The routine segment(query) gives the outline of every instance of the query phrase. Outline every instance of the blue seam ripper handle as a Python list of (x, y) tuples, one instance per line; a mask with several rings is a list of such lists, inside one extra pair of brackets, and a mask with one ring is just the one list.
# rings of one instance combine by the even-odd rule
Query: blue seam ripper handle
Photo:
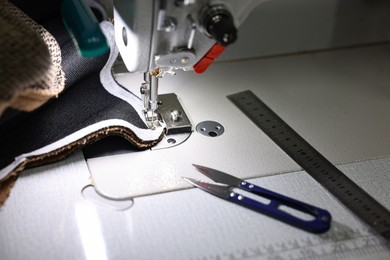
[[(240, 188), (270, 200), (270, 204), (265, 204), (233, 192), (228, 199), (238, 204), (280, 220), (291, 225), (313, 233), (322, 233), (329, 230), (332, 218), (329, 212), (311, 205), (305, 203), (259, 187), (243, 180), (240, 184)], [(310, 215), (315, 218), (312, 220), (306, 220), (299, 218), (284, 211), (278, 208), (283, 205), (292, 208), (296, 210)]]
[(70, 34), (81, 56), (86, 58), (95, 57), (102, 55), (108, 51), (109, 47), (106, 39), (100, 28), (99, 24), (96, 18), (91, 10), (83, 0), (64, 0), (61, 7), (61, 15), (68, 33)]

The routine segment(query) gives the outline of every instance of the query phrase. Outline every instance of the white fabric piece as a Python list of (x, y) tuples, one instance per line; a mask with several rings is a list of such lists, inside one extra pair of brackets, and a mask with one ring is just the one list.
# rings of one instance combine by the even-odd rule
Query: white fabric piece
[(107, 62), (100, 73), (100, 78), (101, 82), (106, 90), (111, 94), (127, 102), (134, 107), (134, 108), (138, 113), (141, 119), (145, 121), (145, 117), (143, 111), (144, 107), (141, 99), (139, 99), (136, 95), (131, 92), (126, 90), (117, 83), (113, 77), (112, 72), (111, 74), (111, 69), (118, 56), (119, 52), (115, 42), (114, 27), (112, 23), (108, 22), (102, 22), (101, 25), (102, 30), (106, 37), (109, 43), (110, 49), (110, 54)]

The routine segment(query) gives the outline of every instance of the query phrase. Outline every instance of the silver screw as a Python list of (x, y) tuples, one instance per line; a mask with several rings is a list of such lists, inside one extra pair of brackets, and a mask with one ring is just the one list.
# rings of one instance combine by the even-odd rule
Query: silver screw
[(181, 113), (180, 111), (176, 110), (172, 110), (171, 113), (171, 117), (173, 121), (178, 121), (180, 119)]
[(182, 57), (181, 62), (183, 64), (187, 64), (189, 62), (189, 58), (187, 57)]
[(142, 83), (140, 88), (140, 92), (143, 96), (146, 92), (147, 88), (146, 83)]

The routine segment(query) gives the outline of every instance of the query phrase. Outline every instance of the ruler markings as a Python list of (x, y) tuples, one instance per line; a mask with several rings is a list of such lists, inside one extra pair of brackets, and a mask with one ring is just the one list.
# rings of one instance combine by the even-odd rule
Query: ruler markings
[(390, 212), (366, 192), (345, 175), (306, 141), (274, 112), (255, 95), (250, 91), (246, 91), (227, 96), (231, 101), (281, 148), (286, 153), (299, 165), (318, 182), (360, 218), (390, 242)]

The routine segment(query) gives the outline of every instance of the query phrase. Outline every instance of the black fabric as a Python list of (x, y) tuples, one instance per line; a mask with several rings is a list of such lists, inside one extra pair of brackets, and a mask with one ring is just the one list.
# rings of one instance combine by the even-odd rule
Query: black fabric
[(0, 129), (0, 169), (11, 163), (17, 155), (24, 153), (33, 151), (56, 141), (85, 127), (103, 120), (116, 118), (125, 120), (140, 128), (148, 129), (147, 128), (134, 109), (129, 104), (118, 98), (113, 96), (106, 91), (101, 84), (98, 74), (94, 74), (81, 80), (74, 86), (61, 95), (58, 99), (30, 114), (21, 121), (16, 124), (10, 123)]
[[(48, 21), (47, 18), (52, 16), (45, 16), (43, 25), (58, 40), (62, 53), (62, 64), (66, 79), (65, 83), (66, 87), (65, 91), (60, 94), (58, 98), (53, 99), (39, 109), (29, 113), (22, 112), (13, 114), (12, 118), (8, 118), (5, 122), (0, 122), (0, 169), (5, 167), (13, 161), (15, 157), (21, 154), (33, 151), (56, 141), (85, 127), (100, 121), (108, 119), (122, 119), (127, 121), (140, 128), (147, 129), (146, 125), (142, 121), (132, 106), (120, 99), (110, 94), (105, 90), (100, 82), (99, 73), (108, 59), (108, 54), (103, 56), (91, 59), (86, 59), (79, 56), (76, 49), (67, 33), (63, 24), (59, 17)], [(25, 2), (21, 1), (13, 1), (16, 2)]]
[(135, 147), (129, 146), (129, 142), (127, 140), (120, 136), (108, 136), (90, 145), (84, 147), (83, 150), (83, 154), (85, 159), (95, 158), (100, 157), (116, 155), (133, 152)]
[(60, 8), (63, 0), (10, 0), (9, 2), (13, 3), (16, 6), (37, 22), (40, 23), (51, 20), (56, 19), (60, 16)]

